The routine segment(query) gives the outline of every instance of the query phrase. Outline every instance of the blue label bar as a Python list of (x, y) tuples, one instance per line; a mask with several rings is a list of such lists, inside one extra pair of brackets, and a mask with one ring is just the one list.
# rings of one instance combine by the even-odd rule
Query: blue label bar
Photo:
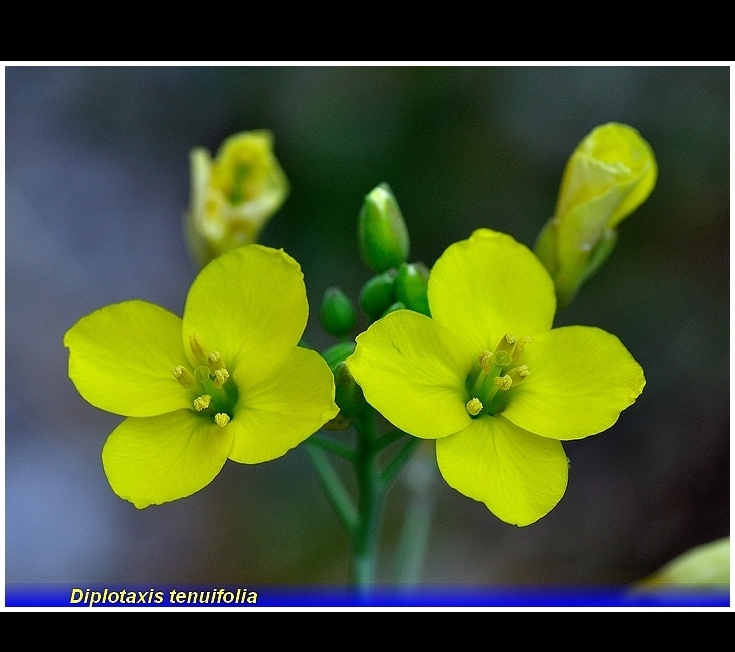
[(592, 589), (587, 588), (491, 587), (466, 587), (425, 586), (411, 590), (392, 587), (377, 587), (365, 596), (345, 587), (309, 587), (217, 585), (206, 586), (174, 585), (76, 585), (41, 584), (8, 584), (5, 588), (5, 607), (68, 607), (72, 608), (141, 607), (227, 607), (246, 608), (269, 607), (730, 607), (729, 589), (718, 590), (632, 591), (628, 588)]

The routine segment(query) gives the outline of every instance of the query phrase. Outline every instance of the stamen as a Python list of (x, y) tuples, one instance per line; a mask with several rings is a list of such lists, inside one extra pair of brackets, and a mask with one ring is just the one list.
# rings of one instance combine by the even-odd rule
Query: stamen
[(211, 400), (211, 396), (205, 394), (201, 396), (194, 399), (193, 404), (196, 411), (201, 411), (209, 407)]
[(523, 354), (526, 345), (531, 342), (531, 338), (527, 336), (524, 336), (517, 341), (512, 355), (513, 359), (513, 362), (519, 362)]
[(196, 359), (202, 362), (207, 360), (206, 350), (202, 342), (198, 333), (194, 332), (190, 334), (190, 346), (192, 353)]
[(225, 413), (217, 413), (214, 417), (215, 422), (221, 429), (228, 424), (231, 418)]
[(466, 407), (468, 413), (472, 416), (477, 416), (481, 412), (484, 407), (482, 403), (478, 398), (474, 397), (467, 402)]
[(172, 373), (182, 387), (186, 389), (190, 388), (194, 383), (195, 380), (193, 375), (191, 373), (186, 367), (180, 365), (172, 370)]
[(493, 357), (494, 364), (500, 367), (504, 367), (510, 365), (512, 361), (512, 354), (515, 347), (516, 337), (511, 334), (505, 334), (501, 339), (496, 348), (496, 351)]
[(488, 350), (484, 350), (478, 358), (478, 361), (481, 369), (484, 374), (488, 374), (492, 366), (492, 352)]
[(503, 376), (499, 376), (493, 379), (494, 384), (502, 390), (506, 391), (510, 389), (513, 385), (513, 381), (510, 375)]
[(217, 351), (213, 351), (209, 353), (208, 360), (209, 371), (213, 374), (216, 370), (224, 368), (224, 364), (221, 358), (221, 354)]
[(509, 370), (508, 375), (512, 380), (512, 385), (515, 386), (521, 382), (531, 374), (526, 364), (524, 364)]
[(222, 368), (223, 369), (218, 369), (213, 372), (214, 377), (213, 384), (215, 388), (220, 388), (227, 381), (229, 377), (229, 373), (226, 369)]

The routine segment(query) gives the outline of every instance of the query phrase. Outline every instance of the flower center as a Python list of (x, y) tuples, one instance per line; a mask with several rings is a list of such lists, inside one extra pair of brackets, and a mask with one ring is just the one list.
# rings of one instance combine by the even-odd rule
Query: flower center
[(530, 374), (528, 366), (521, 363), (525, 346), (531, 341), (529, 337), (516, 338), (513, 334), (506, 334), (501, 338), (494, 353), (488, 350), (483, 351), (478, 357), (478, 364), (469, 375), (466, 383), (469, 396), (466, 408), (471, 417), (476, 418), (484, 414), (492, 415), (502, 410), (507, 403), (507, 392), (525, 380)]
[(192, 333), (190, 337), (190, 347), (194, 357), (201, 364), (194, 369), (193, 373), (184, 365), (177, 366), (172, 372), (174, 377), (183, 388), (191, 393), (193, 409), (204, 416), (212, 419), (220, 427), (225, 427), (233, 417), (238, 395), (238, 391), (227, 370), (221, 355), (218, 351), (206, 349), (197, 333)]

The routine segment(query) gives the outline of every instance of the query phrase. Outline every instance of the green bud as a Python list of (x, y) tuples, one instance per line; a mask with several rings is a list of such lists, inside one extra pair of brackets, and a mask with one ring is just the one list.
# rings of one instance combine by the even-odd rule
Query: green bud
[(342, 337), (346, 335), (355, 328), (357, 321), (357, 317), (355, 309), (349, 298), (342, 292), (340, 288), (333, 287), (326, 290), (322, 301), (320, 314), (321, 322), (326, 331), (336, 337)]
[(397, 270), (393, 268), (371, 278), (364, 286), (361, 291), (359, 300), (362, 308), (369, 317), (373, 321), (380, 317), (390, 305), (394, 302), (395, 292), (395, 283), (397, 275)]
[(403, 302), (397, 301), (387, 308), (385, 312), (380, 316), (384, 316), (390, 313), (398, 310), (402, 310), (406, 309), (406, 305)]
[(407, 260), (409, 249), (409, 235), (399, 206), (389, 186), (382, 182), (365, 197), (358, 219), (358, 237), (361, 255), (367, 266), (379, 273), (399, 265)]
[(340, 342), (328, 348), (321, 354), (324, 359), (332, 371), (341, 362), (345, 361), (354, 351), (356, 347), (355, 341), (350, 341), (348, 342)]
[(535, 252), (554, 280), (559, 304), (562, 308), (570, 303), (583, 283), (595, 273), (615, 247), (617, 225), (646, 200), (652, 191), (657, 179), (657, 164), (651, 147), (634, 128), (623, 124), (608, 123), (593, 130), (577, 147), (568, 161), (562, 179), (555, 214), (542, 229), (535, 246)]
[(340, 409), (340, 416), (350, 419), (357, 415), (360, 410), (365, 406), (365, 401), (363, 392), (350, 373), (345, 361), (337, 363), (333, 370), (335, 381), (335, 402)]
[(431, 317), (429, 306), (427, 293), (429, 272), (428, 268), (422, 263), (416, 263), (408, 264), (404, 263), (399, 267), (396, 282), (396, 298), (401, 302), (409, 309)]

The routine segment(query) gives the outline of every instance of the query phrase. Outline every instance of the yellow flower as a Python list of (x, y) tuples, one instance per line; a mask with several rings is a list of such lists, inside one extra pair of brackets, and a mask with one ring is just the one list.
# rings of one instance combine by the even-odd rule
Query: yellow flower
[(239, 246), (256, 242), (262, 229), (270, 217), (280, 208), (289, 192), (288, 181), (273, 152), (273, 136), (269, 131), (260, 130), (239, 133), (225, 140), (213, 160), (206, 148), (194, 148), (190, 154), (191, 176), (191, 204), (186, 217), (186, 231), (189, 244), (198, 262), (202, 266), (217, 256)]
[(211, 483), (227, 459), (250, 464), (276, 459), (300, 443), (337, 414), (332, 373), (323, 359), (315, 352), (297, 346), (308, 319), (308, 305), (300, 265), (283, 251), (251, 244), (219, 257), (200, 272), (189, 290), (182, 319), (157, 305), (137, 300), (107, 306), (79, 320), (65, 335), (64, 343), (69, 349), (69, 375), (81, 395), (95, 407), (127, 417), (109, 436), (102, 453), (104, 469), (113, 491), (139, 508), (188, 496)]
[(614, 248), (616, 237), (616, 226), (646, 200), (652, 191), (657, 179), (657, 164), (651, 147), (634, 128), (623, 124), (609, 123), (596, 128), (582, 140), (568, 161), (562, 179), (555, 214), (544, 227), (535, 246), (536, 253), (547, 268), (555, 282), (559, 299), (562, 305), (567, 305), (584, 282), (597, 270)]
[(467, 240), (452, 244), (436, 263), (429, 276), (428, 297), (432, 318), (405, 309), (389, 313), (357, 338), (356, 351), (346, 364), (363, 391), (367, 401), (399, 428), (416, 437), (435, 439), (438, 465), (445, 480), (458, 491), (485, 504), (499, 518), (511, 524), (528, 525), (545, 515), (558, 503), (566, 489), (569, 465), (560, 441), (578, 439), (603, 431), (615, 423), (621, 411), (633, 403), (645, 385), (642, 369), (616, 337), (595, 327), (574, 326), (551, 329), (556, 308), (553, 282), (534, 254), (509, 236), (489, 230), (478, 230)]

